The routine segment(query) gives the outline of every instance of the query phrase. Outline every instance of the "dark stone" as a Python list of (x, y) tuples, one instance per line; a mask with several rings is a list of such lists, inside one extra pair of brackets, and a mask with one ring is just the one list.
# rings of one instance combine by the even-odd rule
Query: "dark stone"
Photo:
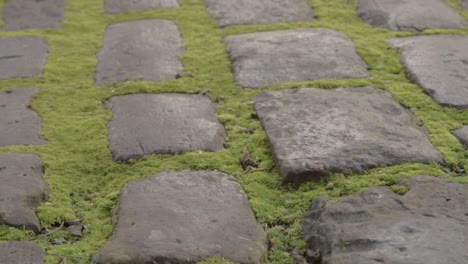
[(468, 126), (464, 126), (458, 129), (453, 131), (452, 134), (458, 138), (463, 145), (467, 148), (468, 148)]
[(28, 107), (33, 95), (39, 90), (36, 88), (28, 88), (26, 89), (18, 89), (7, 91), (0, 91), (0, 147), (12, 145), (40, 145), (48, 143), (44, 140), (39, 138), (38, 134), (41, 132), (41, 122), (39, 116), (33, 111), (28, 108)]
[(422, 36), (393, 39), (389, 41), (390, 44), (401, 51), (401, 59), (402, 63), (406, 69), (408, 78), (424, 89), (426, 93), (433, 97), (436, 102), (442, 105), (468, 109), (468, 36), (454, 35), (434, 35), (432, 36)]
[(45, 264), (45, 251), (38, 245), (32, 242), (8, 242), (6, 243), (0, 243), (0, 263), (5, 264)]
[(379, 27), (387, 28), (394, 31), (420, 31), (431, 28), (462, 28), (465, 24), (464, 19), (456, 12), (452, 9), (442, 0), (399, 0), (395, 1), (381, 0), (350, 0), (359, 3), (358, 14), (364, 21), (374, 26)]
[(224, 128), (218, 121), (215, 107), (208, 97), (199, 95), (177, 94), (136, 94), (113, 97), (106, 103), (114, 115), (108, 126), (110, 147), (114, 161), (123, 161), (140, 158), (149, 154), (177, 154), (190, 151), (216, 151), (224, 146), (226, 134)]
[(40, 37), (22, 37), (0, 38), (0, 80), (12, 78), (28, 78), (35, 77), (41, 74), (45, 65), (48, 52), (48, 47)]
[(152, 9), (173, 8), (178, 8), (179, 4), (177, 0), (140, 0), (136, 1), (120, 0), (105, 0), (105, 12), (110, 13), (117, 13), (127, 11), (139, 11)]
[(0, 224), (29, 229), (37, 233), (40, 231), (40, 223), (35, 213), (36, 209), (41, 202), (47, 199), (48, 195), (48, 189), (47, 185), (42, 179), (43, 167), (42, 162), (38, 156), (31, 154), (0, 154)]
[(149, 81), (160, 82), (173, 80), (182, 75), (183, 68), (179, 58), (184, 49), (179, 32), (175, 23), (167, 20), (142, 20), (140, 21), (124, 22), (111, 25), (106, 29), (103, 46), (97, 56), (98, 62), (96, 70), (95, 81), (95, 85), (107, 85), (119, 83), (127, 81)]
[(15, 31), (29, 29), (49, 29), (61, 27), (62, 22), (64, 18), (66, 0), (7, 0), (3, 12), (3, 18), (5, 22), (4, 30), (11, 31)]
[(297, 82), (324, 79), (368, 78), (367, 68), (365, 64), (355, 51), (353, 42), (343, 34), (329, 29), (314, 28), (312, 29), (299, 29), (280, 31), (254, 33), (229, 36), (224, 39), (231, 61), (236, 82), (242, 87), (257, 88), (270, 84), (277, 84), (289, 82)]
[(217, 20), (220, 27), (243, 24), (266, 24), (286, 22), (305, 21), (313, 19), (312, 11), (306, 0), (207, 0), (206, 3), (207, 10), (209, 14), (213, 19)]
[(277, 168), (285, 183), (299, 183), (306, 180), (316, 179), (334, 173), (360, 173), (372, 168), (396, 165), (406, 163), (444, 163), (443, 158), (430, 142), (427, 137), (424, 129), (418, 126), (416, 121), (410, 112), (397, 103), (388, 92), (370, 87), (358, 88), (322, 89), (311, 88), (266, 92), (255, 98), (255, 107), (271, 144), (273, 155), (277, 163)]
[(393, 192), (387, 187), (374, 187), (351, 196), (334, 199), (323, 196), (315, 199), (305, 217), (303, 228), (304, 237), (311, 250), (321, 252), (322, 264), (386, 263), (399, 264), (413, 264), (468, 263), (468, 185), (428, 176), (416, 176), (411, 178), (398, 180), (397, 184), (405, 186), (410, 190), (402, 196)]
[(183, 171), (175, 172), (165, 171), (156, 175), (131, 182), (124, 187), (121, 193), (116, 219), (115, 233), (93, 258), (94, 263), (195, 263), (201, 260), (213, 257), (224, 258), (239, 263), (259, 263), (267, 251), (266, 241), (268, 236), (257, 222), (249, 205), (247, 197), (242, 188), (233, 177), (219, 172), (199, 172)]

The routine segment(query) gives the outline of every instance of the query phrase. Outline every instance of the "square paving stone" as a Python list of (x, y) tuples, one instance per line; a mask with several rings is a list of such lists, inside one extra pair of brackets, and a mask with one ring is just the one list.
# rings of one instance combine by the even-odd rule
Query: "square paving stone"
[(0, 38), (0, 80), (12, 78), (22, 78), (29, 77), (27, 78), (35, 77), (41, 74), (45, 65), (48, 52), (48, 47), (40, 37), (28, 37)]
[(226, 134), (224, 128), (218, 121), (215, 107), (208, 97), (198, 95), (176, 94), (136, 94), (112, 97), (106, 104), (114, 116), (108, 125), (110, 147), (114, 161), (123, 161), (140, 158), (149, 154), (176, 154), (191, 151), (215, 151), (224, 147)]
[(306, 0), (207, 0), (206, 3), (207, 10), (209, 14), (213, 19), (217, 20), (220, 27), (242, 24), (267, 24), (285, 22), (305, 21), (313, 19), (312, 11)]
[(105, 12), (110, 13), (117, 13), (127, 11), (133, 11), (131, 10), (139, 11), (151, 9), (174, 8), (178, 8), (179, 4), (177, 0), (131, 0), (133, 1), (125, 0), (105, 0)]
[(468, 36), (454, 35), (434, 35), (432, 36), (423, 36), (393, 39), (389, 41), (390, 44), (401, 51), (401, 61), (406, 69), (408, 78), (420, 86), (441, 105), (468, 109)]
[(44, 264), (45, 258), (45, 251), (38, 245), (32, 242), (9, 242), (7, 243), (0, 243), (0, 263), (5, 264)]
[(368, 78), (367, 66), (355, 52), (353, 42), (343, 34), (332, 30), (316, 28), (314, 29), (299, 29), (280, 31), (254, 33), (229, 36), (223, 39), (227, 46), (227, 51), (231, 59), (235, 80), (241, 87), (258, 88), (270, 84), (275, 84), (325, 79)]
[(420, 31), (431, 28), (461, 28), (467, 24), (462, 17), (454, 10), (448, 6), (444, 0), (398, 0), (394, 1), (382, 0), (351, 0), (359, 2), (358, 14), (364, 21), (374, 26), (379, 27), (387, 28), (394, 31)]
[(41, 202), (46, 200), (48, 196), (48, 186), (42, 179), (43, 168), (41, 159), (37, 156), (32, 154), (23, 154), (9, 153), (7, 154), (0, 154), (0, 224), (29, 229), (37, 233), (40, 231), (40, 223), (35, 213), (36, 209)]
[(468, 184), (462, 184), (443, 179), (427, 176), (416, 176), (406, 179), (400, 179), (396, 183), (405, 187), (408, 191), (404, 194), (398, 194), (394, 192), (387, 186), (373, 187), (351, 196), (334, 199), (324, 196), (315, 199), (305, 217), (303, 227), (304, 237), (311, 251), (321, 253), (321, 263), (340, 264), (375, 264), (379, 263), (398, 264), (436, 264), (449, 263), (466, 264), (468, 260)]
[(468, 148), (468, 126), (464, 126), (458, 129), (453, 131), (452, 134), (459, 139), (462, 144), (467, 148)]
[(316, 179), (334, 173), (360, 173), (373, 168), (408, 163), (444, 163), (443, 158), (430, 142), (425, 134), (425, 130), (418, 126), (416, 121), (410, 112), (394, 101), (391, 95), (384, 91), (369, 87), (363, 88), (342, 88), (330, 90), (311, 88), (270, 92), (265, 92), (255, 98), (255, 108), (270, 142), (279, 173), (285, 183), (299, 183), (307, 180)]
[(5, 24), (3, 29), (9, 31), (15, 31), (29, 29), (42, 29), (59, 28), (61, 25), (64, 18), (66, 0), (7, 0), (3, 12), (3, 17)]
[(111, 25), (106, 29), (103, 46), (97, 56), (98, 62), (95, 75), (95, 85), (107, 85), (119, 83), (127, 81), (149, 81), (160, 82), (173, 80), (182, 75), (183, 67), (179, 59), (184, 50), (180, 34), (175, 23), (167, 20), (144, 20), (119, 23)]
[(92, 259), (97, 264), (112, 263), (196, 263), (201, 260), (213, 257), (224, 258), (239, 263), (247, 264), (260, 263), (262, 258), (267, 252), (267, 236), (262, 227), (257, 223), (245, 193), (234, 177), (218, 172), (202, 171), (198, 172), (184, 171), (175, 172), (165, 171), (159, 174), (143, 179), (130, 182), (122, 190), (115, 217), (116, 223), (114, 234)]
[(33, 95), (39, 90), (36, 88), (29, 88), (25, 89), (20, 89), (0, 91), (0, 147), (12, 145), (41, 145), (48, 142), (38, 137), (41, 130), (41, 121), (38, 115), (33, 111), (28, 108), (28, 107)]

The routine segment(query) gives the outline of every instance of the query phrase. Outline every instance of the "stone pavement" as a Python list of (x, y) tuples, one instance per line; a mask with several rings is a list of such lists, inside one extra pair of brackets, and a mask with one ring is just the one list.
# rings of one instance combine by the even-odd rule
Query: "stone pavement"
[[(450, 171), (439, 144), (435, 147), (425, 126), (414, 114), (419, 109), (407, 105), (383, 87), (356, 87), (295, 84), (322, 81), (384, 84), (374, 81), (372, 62), (361, 57), (364, 49), (346, 32), (322, 25), (320, 16), (314, 17), (316, 8), (305, 0), (205, 0), (203, 9), (225, 50), (225, 59), (230, 62), (233, 89), (226, 88), (227, 97), (209, 95), (210, 78), (219, 76), (203, 76), (204, 86), (199, 85), (197, 63), (185, 53), (194, 46), (184, 44), (194, 40), (177, 14), (191, 7), (192, 1), (162, 0), (100, 0), (102, 21), (111, 21), (102, 28), (92, 72), (85, 81), (103, 96), (102, 103), (108, 114), (106, 138), (109, 146), (101, 152), (122, 171), (132, 163), (127, 176), (132, 179), (122, 188), (113, 212), (114, 232), (102, 246), (88, 253), (94, 263), (193, 263), (215, 257), (243, 264), (268, 262), (272, 240), (250, 205), (260, 203), (248, 195), (236, 177), (214, 170), (196, 170), (204, 166), (203, 162), (181, 171), (168, 164), (174, 171), (136, 173), (134, 169), (142, 163), (183, 155), (233, 154), (230, 148), (232, 124), (220, 121), (241, 117), (218, 112), (239, 92), (255, 95), (237, 105), (253, 104), (251, 117), (263, 127), (281, 183), (298, 185), (308, 181), (325, 181), (333, 174), (356, 177), (372, 170), (407, 164), (431, 164)], [(408, 192), (396, 195), (389, 187), (377, 186), (349, 196), (333, 199), (324, 196), (314, 199), (304, 218), (303, 232), (308, 251), (315, 253), (306, 260), (312, 264), (371, 263), (468, 263), (468, 185), (429, 176), (416, 176), (396, 182)], [(36, 214), (38, 206), (48, 199), (48, 183), (41, 177), (49, 171), (35, 152), (50, 157), (48, 141), (41, 137), (41, 114), (50, 116), (60, 105), (40, 93), (61, 93), (55, 86), (45, 91), (49, 81), (61, 79), (45, 71), (50, 47), (61, 49), (54, 37), (66, 29), (70, 0), (7, 0), (3, 8), (3, 31), (16, 31), (0, 38), (0, 218), (0, 224), (32, 231), (37, 234), (41, 231), (41, 221)], [(463, 29), (467, 24), (461, 15), (443, 0), (356, 0), (356, 14), (366, 27), (377, 27), (384, 31), (405, 31), (404, 38), (397, 34), (379, 44), (388, 46), (388, 52), (400, 53), (401, 65), (410, 81), (427, 94), (427, 100), (433, 99), (444, 114), (465, 111), (468, 107), (468, 36), (459, 34), (406, 34), (431, 29)], [(0, 264), (43, 264), (47, 253), (42, 246), (29, 242), (0, 242)], [(446, 126), (441, 129), (468, 148), (468, 120), (460, 119), (458, 128)], [(189, 26), (202, 42), (205, 33), (195, 25)], [(145, 12), (159, 14), (132, 21), (132, 16)], [(38, 113), (29, 107), (38, 94), (40, 104)], [(186, 93), (175, 93), (172, 89), (176, 83), (183, 84)], [(106, 175), (92, 175), (112, 180), (114, 168)], [(69, 142), (49, 139), (51, 145)], [(263, 30), (257, 33), (249, 29), (256, 25)], [(277, 24), (279, 30), (270, 30), (268, 26)], [(100, 170), (88, 167), (89, 175)], [(319, 27), (291, 25), (308, 25), (317, 22)], [(207, 90), (197, 95), (192, 90)], [(82, 177), (83, 185), (91, 177)], [(26, 82), (35, 85), (18, 87)], [(466, 0), (459, 7), (466, 8)]]

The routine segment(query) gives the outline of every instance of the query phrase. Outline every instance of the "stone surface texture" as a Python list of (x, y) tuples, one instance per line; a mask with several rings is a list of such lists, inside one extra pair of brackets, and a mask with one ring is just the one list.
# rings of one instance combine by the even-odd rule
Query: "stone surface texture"
[(420, 86), (441, 105), (468, 109), (468, 36), (454, 35), (434, 35), (432, 36), (423, 36), (393, 39), (389, 41), (390, 44), (401, 51), (401, 60), (406, 69), (408, 78)]
[(33, 111), (28, 108), (28, 107), (33, 95), (39, 90), (36, 88), (29, 88), (25, 89), (20, 89), (0, 91), (0, 147), (12, 145), (40, 145), (48, 143), (37, 135), (41, 132), (41, 121), (38, 115)]
[(182, 75), (183, 68), (179, 58), (184, 49), (182, 45), (182, 41), (177, 27), (174, 22), (166, 20), (143, 20), (139, 21), (125, 22), (110, 25), (106, 30), (104, 38), (103, 46), (97, 56), (98, 62), (96, 70), (95, 81), (95, 85), (107, 85), (119, 83), (127, 81), (149, 81), (160, 82), (173, 80)]
[(402, 196), (393, 192), (387, 187), (374, 187), (363, 191), (355, 195), (334, 200), (323, 196), (315, 199), (305, 217), (303, 228), (305, 239), (312, 251), (320, 250), (323, 264), (385, 263), (400, 264), (438, 264), (442, 263), (463, 264), (468, 263), (468, 186), (429, 176), (416, 176), (408, 179), (401, 179), (397, 183), (405, 186), (410, 190)]
[(468, 0), (464, 0), (460, 5), (463, 9), (468, 10)]
[(231, 61), (236, 82), (242, 87), (258, 88), (268, 84), (277, 84), (289, 82), (295, 82), (324, 79), (368, 78), (366, 65), (354, 50), (354, 45), (350, 39), (341, 33), (329, 29), (315, 28), (313, 29), (299, 29), (280, 31), (254, 33), (229, 36), (224, 39)]
[(59, 28), (61, 25), (64, 18), (66, 0), (7, 0), (3, 10), (3, 19), (5, 24), (3, 29), (9, 31), (15, 31), (29, 29), (44, 29)]
[(415, 162), (424, 163), (443, 163), (443, 157), (433, 146), (428, 139), (423, 128), (419, 127), (411, 113), (397, 103), (388, 92), (369, 87), (359, 88), (319, 89), (310, 88), (269, 92), (265, 92), (255, 98), (255, 108), (269, 139), (279, 172), (285, 183), (298, 183), (334, 173), (359, 173), (372, 168)]
[(202, 171), (197, 172), (185, 171), (172, 172), (165, 171), (157, 175), (131, 182), (125, 186), (121, 192), (115, 233), (93, 258), (94, 263), (193, 263), (211, 257), (220, 257), (239, 263), (260, 263), (261, 258), (267, 253), (266, 241), (267, 235), (257, 222), (249, 205), (247, 197), (242, 188), (233, 177), (223, 173)]
[(226, 134), (224, 128), (218, 121), (215, 107), (208, 97), (199, 95), (175, 94), (137, 94), (113, 97), (105, 103), (114, 115), (108, 126), (110, 147), (114, 160), (121, 161), (140, 158), (145, 155), (152, 154), (176, 154), (191, 151), (216, 151), (224, 146)]
[(451, 8), (442, 0), (396, 0), (392, 1), (384, 0), (350, 0), (359, 3), (358, 14), (364, 21), (374, 26), (379, 27), (387, 28), (394, 31), (420, 31), (431, 28), (460, 28), (467, 24), (457, 12)]
[(174, 8), (178, 8), (179, 4), (177, 0), (130, 0), (132, 1), (126, 0), (105, 0), (105, 12), (110, 13), (117, 13), (127, 11), (132, 11), (134, 10), (139, 11), (151, 9)]
[(217, 20), (220, 27), (243, 24), (266, 24), (286, 22), (302, 21), (313, 20), (313, 14), (311, 9), (306, 0), (207, 0), (206, 3), (207, 10), (209, 14), (213, 19)]
[(40, 231), (40, 224), (35, 212), (39, 203), (47, 199), (48, 195), (48, 186), (42, 179), (43, 167), (42, 162), (38, 156), (31, 154), (22, 154), (11, 153), (7, 154), (0, 154), (0, 224), (29, 229), (37, 233)]
[(0, 243), (0, 263), (5, 264), (44, 264), (45, 258), (45, 251), (38, 245), (32, 242), (9, 242), (7, 243)]
[(455, 130), (452, 132), (460, 141), (467, 149), (468, 147), (468, 126), (464, 126), (460, 128), (456, 130)]
[(30, 37), (25, 37), (0, 38), (0, 80), (12, 78), (36, 77), (42, 73), (46, 60), (48, 52), (48, 47), (40, 37)]

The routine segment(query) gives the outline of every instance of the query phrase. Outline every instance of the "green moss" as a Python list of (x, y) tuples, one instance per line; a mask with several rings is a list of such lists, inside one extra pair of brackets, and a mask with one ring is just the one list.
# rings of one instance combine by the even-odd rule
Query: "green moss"
[[(0, 152), (17, 152), (36, 153), (43, 159), (46, 169), (44, 177), (50, 187), (50, 200), (39, 207), (38, 214), (43, 226), (50, 227), (70, 218), (80, 218), (88, 228), (82, 238), (63, 245), (53, 245), (51, 238), (37, 240), (48, 251), (47, 264), (57, 263), (61, 255), (67, 257), (68, 263), (88, 264), (92, 255), (112, 233), (111, 211), (117, 202), (120, 190), (127, 182), (154, 174), (166, 169), (219, 170), (235, 176), (246, 191), (258, 221), (266, 226), (272, 241), (272, 247), (264, 263), (294, 263), (288, 252), (295, 248), (305, 249), (305, 245), (301, 238), (301, 226), (302, 216), (314, 198), (324, 194), (335, 196), (349, 195), (371, 186), (392, 185), (399, 178), (420, 174), (431, 175), (468, 183), (468, 176), (455, 174), (454, 165), (468, 168), (468, 154), (449, 131), (468, 123), (468, 111), (439, 106), (417, 86), (409, 82), (399, 61), (398, 52), (389, 46), (385, 40), (396, 37), (418, 35), (414, 33), (389, 31), (366, 25), (356, 15), (356, 7), (345, 0), (309, 0), (316, 17), (315, 21), (266, 25), (245, 25), (218, 29), (215, 22), (207, 14), (202, 0), (180, 0), (181, 8), (124, 13), (115, 15), (104, 14), (102, 0), (67, 1), (65, 21), (61, 30), (30, 30), (18, 32), (0, 32), (0, 37), (35, 35), (44, 37), (51, 48), (44, 74), (34, 79), (17, 79), (0, 81), (0, 90), (28, 87), (39, 87), (31, 106), (41, 116), (43, 123), (42, 137), (50, 143), (44, 146), (16, 146), (0, 148)], [(327, 181), (307, 183), (296, 189), (282, 186), (272, 158), (266, 136), (258, 120), (250, 118), (254, 111), (252, 99), (262, 91), (303, 87), (336, 88), (335, 87), (371, 86), (389, 91), (395, 99), (410, 110), (427, 128), (430, 140), (443, 155), (447, 162), (447, 166), (411, 164), (375, 169), (359, 175), (332, 175)], [(153, 155), (126, 163), (113, 163), (108, 146), (106, 125), (112, 115), (101, 103), (115, 95), (134, 93), (156, 93), (169, 92), (196, 93), (206, 88), (210, 89), (208, 96), (216, 102), (220, 120), (225, 126), (229, 136), (229, 148), (213, 153), (188, 153), (180, 155)], [(270, 85), (256, 90), (239, 88), (234, 82), (229, 60), (222, 42), (224, 36), (251, 32), (287, 29), (299, 27), (326, 27), (342, 32), (352, 39), (359, 54), (367, 64), (372, 78), (353, 80), (328, 80)], [(165, 83), (133, 82), (97, 88), (93, 84), (96, 55), (102, 44), (102, 38), (107, 24), (125, 21), (157, 18), (174, 20), (179, 27), (186, 50), (182, 57), (184, 72), (182, 78)], [(238, 162), (245, 147), (265, 170), (244, 175)], [(0, 241), (26, 240), (32, 237), (31, 232), (0, 226)], [(428, 30), (420, 34), (468, 34), (468, 28), (456, 30)], [(468, 19), (468, 13), (456, 7), (456, 0), (450, 0), (449, 4)], [(334, 189), (328, 192), (325, 187), (330, 180), (334, 183)], [(224, 263), (211, 260), (203, 263)], [(254, 133), (245, 133), (246, 129)], [(1, 7), (5, 0), (0, 0)]]
[(408, 188), (406, 186), (400, 185), (394, 185), (390, 186), (390, 189), (397, 194), (402, 195), (406, 194), (408, 192)]

